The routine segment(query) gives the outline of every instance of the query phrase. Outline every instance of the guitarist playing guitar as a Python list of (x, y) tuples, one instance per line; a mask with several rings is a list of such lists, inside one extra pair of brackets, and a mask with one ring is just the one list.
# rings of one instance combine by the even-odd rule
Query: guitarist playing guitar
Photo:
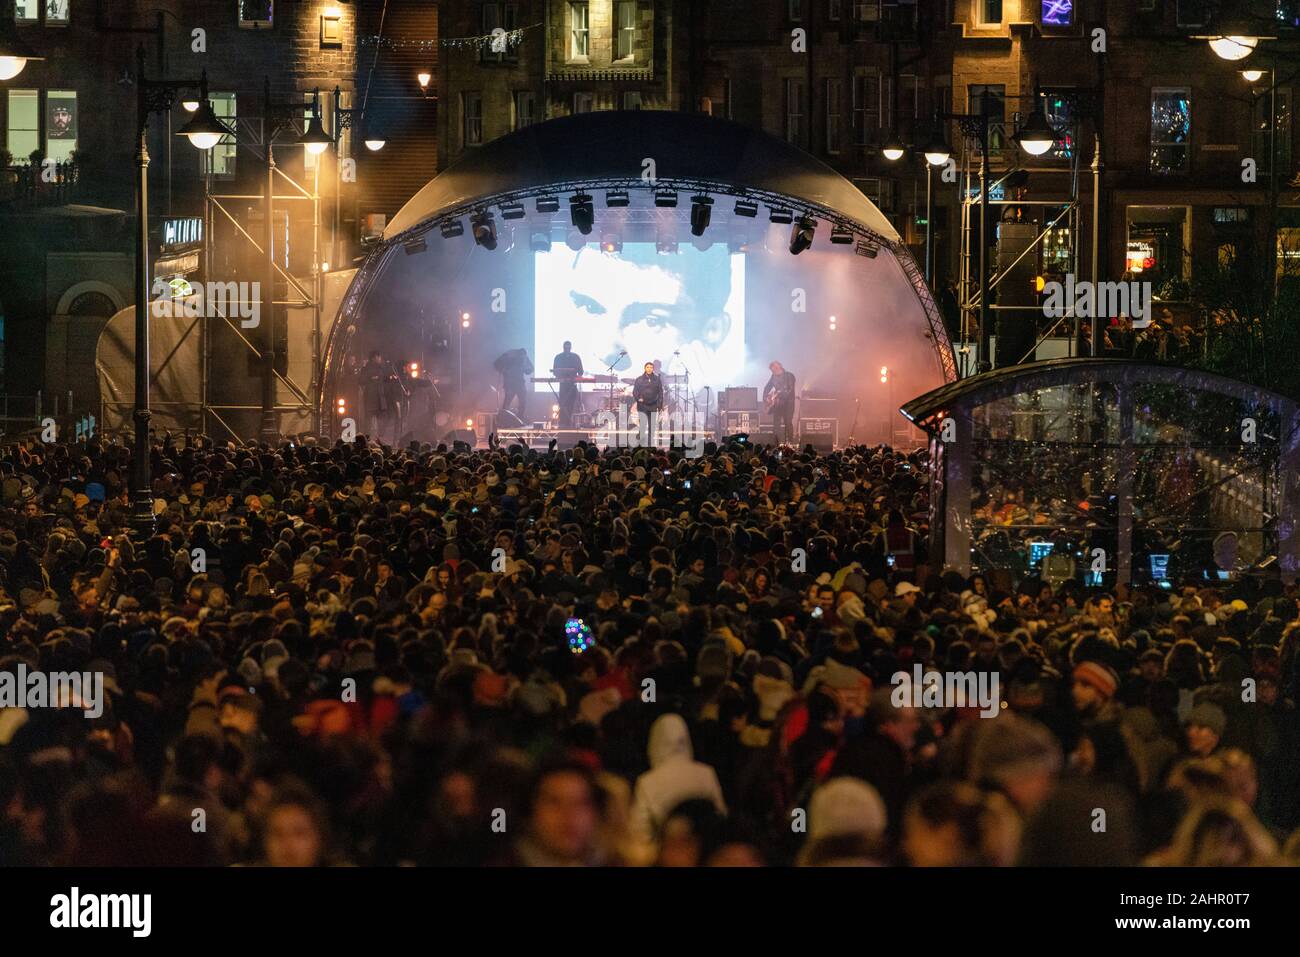
[(765, 408), (773, 414), (773, 425), (778, 443), (790, 443), (793, 439), (793, 418), (795, 410), (795, 377), (776, 360), (769, 365), (772, 374), (763, 390)]

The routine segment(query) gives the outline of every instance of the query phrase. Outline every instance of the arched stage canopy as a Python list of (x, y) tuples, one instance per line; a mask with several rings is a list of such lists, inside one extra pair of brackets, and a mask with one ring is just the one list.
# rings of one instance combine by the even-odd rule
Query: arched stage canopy
[[(731, 266), (732, 295), (712, 315), (693, 335), (712, 344), (743, 333), (743, 360), (710, 362), (693, 353), (692, 386), (752, 385), (771, 357), (789, 355), (802, 386), (826, 393), (841, 386), (847, 401), (870, 411), (870, 426), (897, 419), (898, 400), (956, 379), (952, 350), (932, 294), (897, 231), (864, 193), (824, 163), (779, 139), (729, 121), (670, 111), (601, 111), (538, 123), (471, 150), (426, 185), (396, 214), (354, 278), (327, 343), (320, 401), (325, 432), (335, 430), (336, 399), (349, 396), (348, 361), (375, 347), (396, 360), (434, 324), (469, 311), (478, 319), (502, 311), (487, 304), (490, 294), (507, 293), (511, 314), (487, 323), (477, 323), (474, 338), (462, 344), (454, 327), (450, 349), (459, 356), (458, 382), (495, 382), (490, 356), (521, 345), (531, 347), (540, 377), (569, 329), (581, 334), (583, 322), (546, 298), (562, 265), (544, 258), (552, 241), (590, 258), (626, 259), (609, 265), (607, 285), (621, 293), (632, 287), (652, 301), (651, 283), (625, 265), (695, 283), (678, 301), (713, 300), (718, 290), (700, 291), (698, 273), (727, 273), (727, 255), (752, 262)], [(648, 335), (619, 338), (615, 335), (611, 352), (593, 350), (585, 365), (590, 371), (621, 347), (640, 360), (648, 354), (666, 360), (679, 353)], [(574, 243), (570, 199), (584, 195), (590, 198), (595, 227)], [(678, 216), (682, 255), (675, 262), (654, 239), (668, 217)], [(812, 245), (796, 257), (788, 250), (791, 227), (804, 216), (816, 221)], [(693, 198), (711, 197), (711, 223), (702, 236), (687, 233)], [(493, 243), (486, 247), (474, 241), (474, 220), (491, 219)], [(492, 408), (490, 394), (465, 397), (458, 419), (471, 409)], [(888, 395), (881, 388), (883, 366), (890, 370)], [(709, 371), (732, 380), (709, 381)], [(626, 306), (605, 303), (611, 313)]]

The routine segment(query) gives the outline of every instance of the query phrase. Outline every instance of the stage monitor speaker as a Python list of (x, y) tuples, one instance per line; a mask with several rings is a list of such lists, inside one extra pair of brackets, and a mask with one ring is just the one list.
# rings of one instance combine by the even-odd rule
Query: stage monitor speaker
[(754, 387), (731, 387), (723, 390), (720, 399), (720, 409), (725, 412), (758, 412), (759, 406), (758, 389)]
[(832, 452), (838, 443), (838, 419), (826, 417), (801, 417), (798, 421), (798, 431), (800, 438), (800, 445), (811, 445), (819, 452)]
[(749, 411), (727, 411), (722, 413), (722, 432), (727, 434), (756, 431), (759, 427), (759, 414), (757, 410)]

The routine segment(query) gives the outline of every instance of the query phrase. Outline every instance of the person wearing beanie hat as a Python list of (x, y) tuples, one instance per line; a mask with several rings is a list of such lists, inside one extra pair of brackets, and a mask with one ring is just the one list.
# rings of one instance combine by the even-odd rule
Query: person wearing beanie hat
[(1072, 696), (1076, 712), (1086, 718), (1095, 718), (1110, 705), (1115, 696), (1119, 686), (1118, 676), (1109, 666), (1095, 661), (1085, 661), (1078, 664), (1073, 671)]
[(881, 842), (886, 829), (887, 817), (885, 804), (874, 787), (856, 778), (844, 776), (834, 778), (819, 786), (813, 794), (809, 805), (808, 840), (799, 853), (800, 866), (874, 866), (881, 863)]
[(1211, 702), (1201, 702), (1193, 707), (1184, 722), (1188, 750), (1196, 757), (1207, 757), (1217, 750), (1227, 724), (1227, 715), (1220, 706)]

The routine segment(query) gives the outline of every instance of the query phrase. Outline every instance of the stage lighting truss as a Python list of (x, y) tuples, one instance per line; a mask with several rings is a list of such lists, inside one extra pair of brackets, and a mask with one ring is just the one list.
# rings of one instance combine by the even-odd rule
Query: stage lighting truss
[(594, 225), (594, 207), (591, 195), (586, 193), (578, 193), (570, 198), (570, 216), (573, 226), (584, 236), (589, 235)]
[(691, 232), (694, 237), (701, 237), (709, 225), (711, 220), (712, 207), (714, 202), (713, 198), (706, 195), (697, 195), (692, 198), (690, 216)]
[[(830, 208), (792, 203), (789, 197), (766, 190), (739, 189), (723, 183), (692, 179), (662, 179), (649, 183), (636, 176), (593, 181), (568, 181), (487, 197), (451, 209), (424, 230), (436, 226), (447, 239), (465, 234), (464, 220), (469, 220), (477, 241), (493, 237), (498, 231), (487, 207), (496, 206), (503, 221), (527, 218), (526, 201), (534, 202), (537, 214), (557, 214), (567, 193), (572, 232), (565, 241), (587, 243), (595, 224), (594, 194), (602, 192), (606, 207), (619, 209), (620, 241), (629, 242), (648, 223), (663, 222), (663, 216), (674, 217), (672, 231), (654, 230), (656, 248), (661, 252), (676, 252), (688, 221), (694, 245), (710, 227), (719, 227), (711, 218), (719, 195), (734, 199), (734, 220), (755, 219), (766, 206), (770, 224), (791, 225), (790, 248), (795, 255), (810, 247), (820, 221), (827, 224), (832, 245), (852, 245), (858, 255), (873, 259), (890, 241)], [(539, 224), (529, 230), (529, 247), (534, 250), (549, 249), (553, 237), (562, 236), (570, 225), (553, 222), (547, 228)], [(419, 251), (419, 233), (396, 240), (411, 253)], [(724, 239), (730, 249), (747, 245), (735, 232)], [(634, 192), (650, 193), (652, 204), (642, 205), (632, 202)], [(680, 196), (689, 197), (689, 203), (679, 204)]]

